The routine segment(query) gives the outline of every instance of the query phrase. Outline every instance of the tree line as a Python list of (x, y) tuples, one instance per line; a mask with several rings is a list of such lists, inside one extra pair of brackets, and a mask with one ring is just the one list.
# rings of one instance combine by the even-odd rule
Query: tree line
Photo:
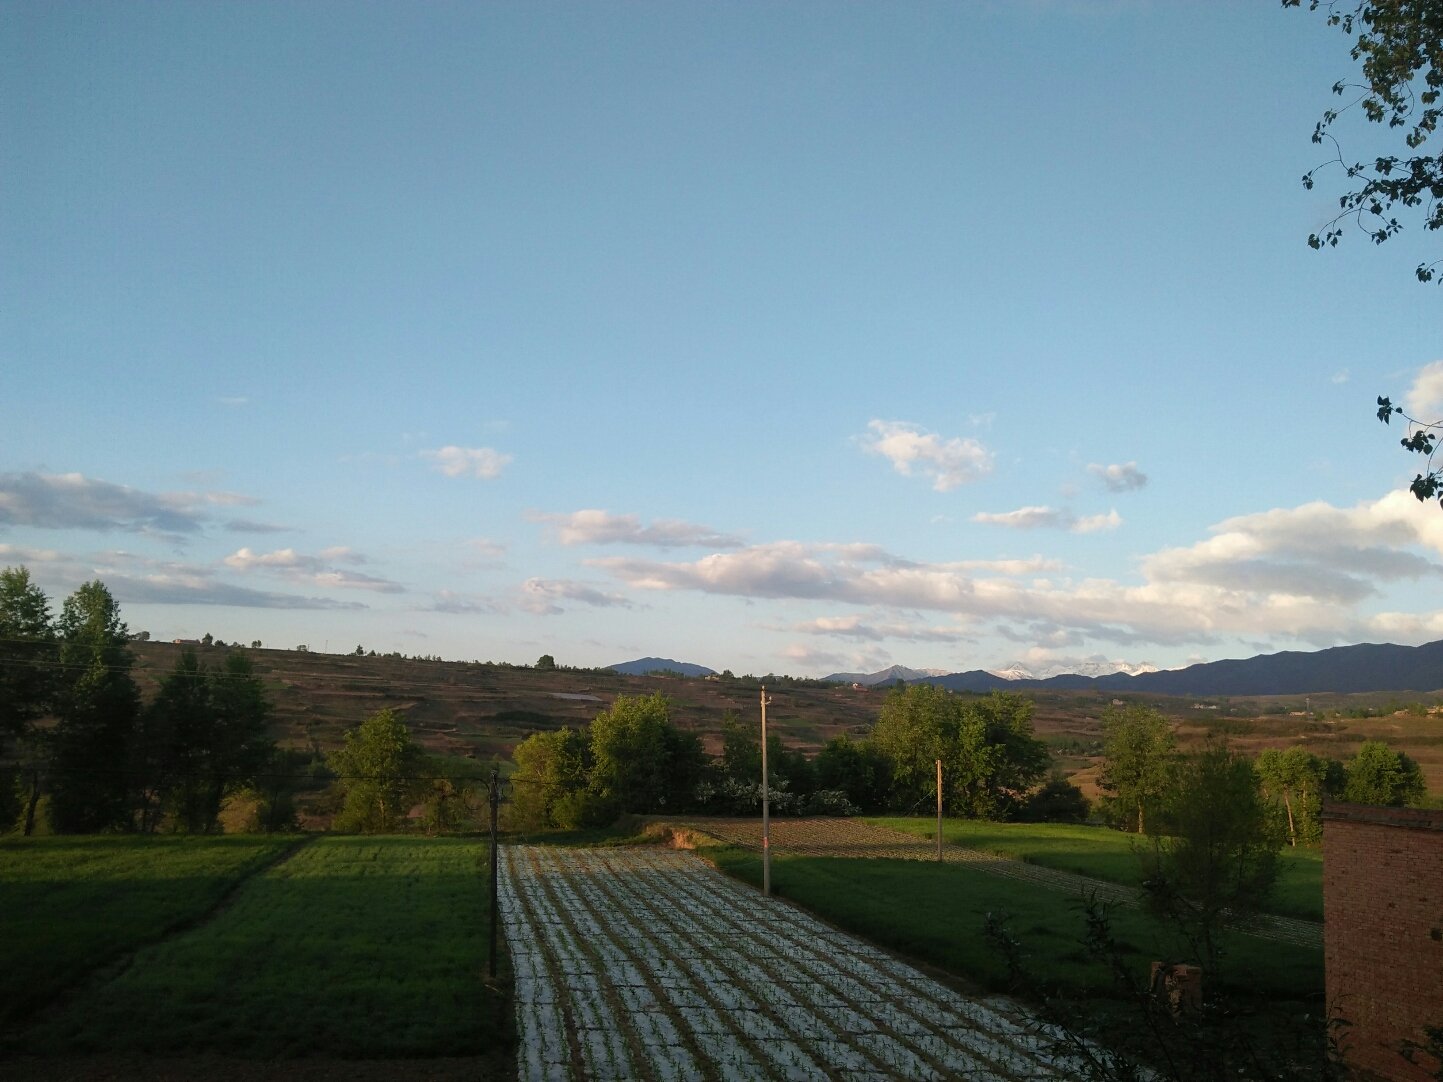
[[(1006, 816), (1027, 813), (1052, 763), (1047, 746), (1033, 734), (1031, 700), (1021, 695), (998, 692), (981, 699), (959, 697), (929, 684), (893, 688), (870, 735), (858, 741), (842, 735), (828, 742), (813, 758), (786, 746), (775, 729), (767, 735), (768, 801), (773, 814), (850, 814), (862, 811), (914, 811), (935, 799), (935, 761), (943, 760), (945, 810), (952, 815)], [(592, 827), (612, 822), (621, 814), (687, 813), (750, 815), (760, 812), (762, 751), (759, 728), (730, 712), (723, 720), (721, 756), (713, 761), (697, 736), (674, 723), (668, 698), (659, 692), (648, 696), (620, 696), (588, 726), (535, 733), (515, 748), (510, 822), (523, 829)], [(1086, 812), (1077, 792), (1071, 806)]]
[[(1265, 813), (1268, 827), (1290, 846), (1321, 843), (1323, 800), (1334, 799), (1355, 803), (1400, 806), (1419, 803), (1428, 795), (1420, 766), (1413, 758), (1381, 741), (1366, 741), (1347, 762), (1320, 756), (1300, 745), (1263, 750), (1253, 761), (1234, 754), (1248, 766), (1247, 776)], [(1154, 824), (1166, 829), (1170, 800), (1197, 765), (1199, 753), (1182, 754), (1167, 718), (1155, 709), (1137, 704), (1111, 708), (1103, 717), (1105, 763), (1098, 784), (1106, 795), (1097, 810), (1114, 827), (1142, 834), (1151, 832)]]
[[(232, 651), (214, 669), (199, 662), (194, 650), (185, 650), (149, 705), (144, 703), (133, 675), (128, 631), (116, 601), (101, 581), (86, 582), (63, 602), (58, 618), (52, 615), (49, 599), (23, 567), (0, 570), (0, 755), (9, 754), (15, 764), (0, 786), (0, 815), (29, 834), (41, 826), (63, 833), (176, 830), (203, 833), (218, 831), (222, 804), (236, 792), (255, 787), (278, 753), (268, 735), (271, 707), (246, 655)], [(257, 800), (258, 827), (276, 829), (294, 824), (280, 792), (274, 789)]]

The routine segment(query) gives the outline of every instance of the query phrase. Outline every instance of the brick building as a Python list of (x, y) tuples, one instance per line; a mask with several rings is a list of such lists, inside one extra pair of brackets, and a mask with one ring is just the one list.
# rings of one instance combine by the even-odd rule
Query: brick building
[(1344, 1058), (1361, 1078), (1415, 1081), (1433, 1078), (1437, 1066), (1422, 1055), (1419, 1066), (1411, 1066), (1397, 1051), (1405, 1040), (1425, 1042), (1424, 1026), (1443, 1026), (1443, 811), (1329, 803), (1323, 813), (1326, 996), (1331, 1008), (1350, 1023), (1337, 1033)]

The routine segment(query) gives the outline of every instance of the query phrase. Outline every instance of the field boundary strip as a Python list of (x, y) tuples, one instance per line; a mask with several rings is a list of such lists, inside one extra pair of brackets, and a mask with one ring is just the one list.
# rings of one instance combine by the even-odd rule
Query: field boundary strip
[[(774, 819), (771, 824), (772, 855), (794, 854), (801, 856), (848, 859), (896, 859), (935, 862), (935, 842), (914, 835), (848, 819), (808, 818), (800, 819)], [(943, 852), (945, 862), (964, 864), (994, 875), (1133, 909), (1143, 908), (1143, 893), (1135, 888), (1068, 871), (1041, 866), (976, 848), (944, 843)], [(650, 829), (703, 834), (722, 843), (760, 852), (760, 820), (696, 817), (654, 817), (647, 822)], [(1322, 923), (1273, 914), (1257, 914), (1235, 924), (1235, 930), (1267, 940), (1321, 950), (1323, 939)]]
[(597, 850), (507, 846), (501, 864), (502, 917), (516, 982), (519, 1078), (524, 1082), (579, 1082), (584, 1079), (691, 1080), (778, 1079), (880, 1082), (897, 1078), (986, 1080), (1076, 1078), (1082, 1074), (1076, 1061), (1051, 1052), (1051, 1034), (1015, 1004), (964, 997), (863, 941), (829, 927), (789, 902), (764, 898), (690, 853), (658, 847)]
[(252, 865), (228, 885), (208, 907), (170, 922), (153, 934), (128, 944), (121, 950), (96, 960), (94, 965), (80, 973), (46, 999), (33, 1003), (11, 1015), (7, 1021), (12, 1029), (41, 1022), (48, 1016), (64, 1009), (74, 1000), (89, 990), (109, 982), (125, 972), (143, 950), (193, 931), (220, 917), (234, 902), (239, 893), (259, 877), (291, 859), (320, 836), (309, 835), (298, 838)]

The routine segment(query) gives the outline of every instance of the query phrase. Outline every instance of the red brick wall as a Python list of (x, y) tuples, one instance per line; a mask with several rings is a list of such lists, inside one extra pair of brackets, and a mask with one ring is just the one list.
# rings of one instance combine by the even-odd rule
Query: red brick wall
[(1331, 1009), (1352, 1023), (1338, 1033), (1345, 1060), (1363, 1077), (1414, 1081), (1432, 1078), (1431, 1070), (1410, 1066), (1396, 1051), (1404, 1038), (1424, 1042), (1424, 1025), (1443, 1026), (1443, 810), (1400, 809), (1348, 804), (1327, 804), (1323, 817), (1326, 994)]

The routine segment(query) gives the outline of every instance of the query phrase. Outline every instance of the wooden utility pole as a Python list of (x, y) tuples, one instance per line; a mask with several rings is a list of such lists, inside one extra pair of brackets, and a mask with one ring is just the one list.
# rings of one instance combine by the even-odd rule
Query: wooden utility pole
[(766, 708), (770, 701), (763, 685), (760, 695), (761, 725), (762, 802), (762, 825), (763, 885), (764, 895), (769, 897), (771, 893), (771, 873), (769, 827), (769, 806)]
[(499, 768), (493, 767), (489, 789), (490, 821), (490, 918), (488, 976), (495, 978), (497, 970), (498, 930), (500, 921), (498, 909), (498, 819), (500, 786), (499, 779)]
[(943, 839), (942, 835), (943, 805), (942, 772), (942, 761), (938, 758), (935, 762), (936, 768), (936, 850), (938, 863), (943, 861)]

